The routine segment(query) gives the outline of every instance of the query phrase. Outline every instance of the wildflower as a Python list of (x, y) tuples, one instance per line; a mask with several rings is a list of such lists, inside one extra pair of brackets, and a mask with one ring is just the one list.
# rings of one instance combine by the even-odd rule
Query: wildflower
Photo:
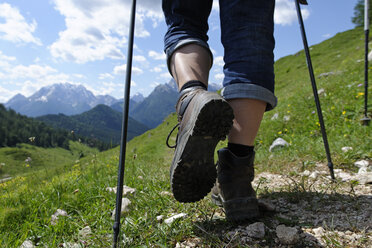
[(357, 87), (360, 87), (364, 85), (361, 83), (360, 84), (359, 83)]
[(289, 109), (287, 112), (288, 113), (290, 113)]
[(258, 142), (261, 144), (264, 142), (261, 140)]
[(278, 133), (279, 135), (282, 134), (282, 131), (279, 131)]
[(290, 105), (292, 104), (288, 104), (288, 107), (292, 106)]
[(333, 106), (332, 105), (331, 110), (334, 110), (335, 108), (335, 106)]
[(26, 164), (25, 167), (28, 168), (30, 167), (30, 164)]
[(315, 125), (320, 126), (320, 123), (318, 122), (315, 123), (317, 124)]
[(312, 111), (312, 114), (315, 114), (315, 111)]
[(345, 134), (344, 133), (344, 137), (347, 137), (349, 135)]
[(285, 128), (284, 131), (287, 132), (289, 130)]
[(345, 115), (346, 113), (346, 111), (344, 111), (343, 110), (342, 115)]
[(359, 96), (363, 96), (364, 94), (364, 92), (358, 92), (357, 96), (358, 95)]

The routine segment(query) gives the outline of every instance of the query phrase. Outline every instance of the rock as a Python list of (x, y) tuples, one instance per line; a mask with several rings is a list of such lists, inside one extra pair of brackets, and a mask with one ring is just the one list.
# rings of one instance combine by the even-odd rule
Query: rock
[(363, 167), (368, 167), (369, 165), (369, 161), (365, 160), (361, 160), (356, 162), (355, 161), (354, 165), (360, 168)]
[(256, 222), (246, 227), (246, 232), (249, 237), (260, 239), (264, 237), (265, 235), (265, 227), (264, 223), (260, 222)]
[[(123, 187), (123, 195), (125, 196), (129, 194), (134, 194), (136, 191), (136, 189), (129, 187), (125, 185)], [(117, 191), (117, 187), (108, 187), (107, 186), (106, 191), (115, 193), (116, 195)]]
[(277, 138), (272, 144), (269, 149), (270, 153), (271, 152), (275, 149), (280, 147), (289, 146), (289, 143), (283, 139), (281, 138)]
[[(325, 93), (325, 92), (324, 88), (322, 88), (317, 91), (318, 95), (321, 95)], [(321, 73), (320, 75), (322, 75)], [(323, 74), (324, 74), (324, 73), (323, 72)]]
[(88, 226), (85, 227), (79, 231), (79, 236), (81, 236), (83, 238), (89, 237), (92, 233), (91, 228)]
[(27, 240), (25, 240), (20, 247), (21, 248), (35, 248), (36, 246), (31, 242), (33, 241)]
[(188, 215), (185, 213), (179, 213), (181, 214), (176, 214), (172, 216), (171, 217), (164, 220), (164, 221), (166, 224), (170, 224), (174, 222), (176, 219), (183, 218)]
[(361, 167), (360, 169), (359, 167), (358, 174), (363, 174), (368, 172), (368, 168), (366, 167)]
[(346, 153), (347, 152), (351, 150), (353, 150), (353, 148), (351, 147), (342, 147), (341, 150)]
[(371, 184), (372, 182), (372, 172), (365, 172), (367, 173), (357, 174), (355, 177), (356, 180), (359, 181), (360, 184)]
[[(131, 203), (131, 201), (130, 200), (126, 198), (122, 198), (122, 200), (121, 215), (122, 215), (128, 212), (129, 212), (129, 207)], [(115, 208), (112, 213), (112, 219), (115, 219), (116, 208)]]
[(299, 174), (302, 176), (310, 176), (311, 172), (310, 174), (310, 171), (306, 170), (301, 173)]
[(341, 178), (342, 181), (349, 181), (353, 179), (352, 175), (348, 173), (344, 172), (341, 172), (337, 174), (337, 177)]
[(160, 215), (156, 217), (156, 218), (158, 222), (162, 222), (162, 221), (164, 217), (163, 215)]
[(165, 196), (173, 196), (173, 194), (167, 191), (162, 191), (160, 194), (160, 195)]
[(372, 52), (371, 50), (368, 54), (368, 61), (372, 61)]
[(276, 112), (271, 118), (271, 120), (277, 120), (279, 116), (278, 112), (277, 114)]
[(51, 216), (51, 225), (55, 225), (57, 224), (58, 216), (68, 216), (67, 212), (65, 210), (57, 209), (55, 213)]
[[(331, 76), (329, 75), (333, 75), (336, 73), (334, 72), (330, 71), (332, 72), (327, 72), (319, 74), (318, 78), (319, 76), (319, 78), (324, 77)], [(319, 91), (321, 90), (323, 89), (321, 89), (319, 90), (318, 89), (318, 94), (320, 94)], [(324, 89), (323, 90), (324, 92)]]
[(72, 243), (66, 242), (68, 243), (64, 243), (63, 242), (62, 247), (67, 248), (81, 248), (82, 246), (76, 243)]
[(316, 171), (315, 171), (311, 173), (309, 177), (309, 178), (316, 179), (317, 178), (319, 173)]
[(316, 237), (322, 237), (324, 235), (324, 231), (326, 231), (321, 227), (317, 227), (319, 228), (316, 228), (312, 230), (314, 233)]
[(276, 234), (279, 239), (280, 243), (289, 245), (297, 243), (298, 239), (299, 241), (299, 236), (298, 231), (296, 228), (292, 227), (288, 227), (284, 225), (278, 225), (276, 229)]
[(284, 122), (285, 120), (287, 123), (290, 119), (290, 116), (286, 115), (283, 117)]

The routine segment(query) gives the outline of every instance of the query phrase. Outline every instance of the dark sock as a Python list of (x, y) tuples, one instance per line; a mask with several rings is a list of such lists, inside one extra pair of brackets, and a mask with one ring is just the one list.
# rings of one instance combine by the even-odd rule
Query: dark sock
[(228, 145), (228, 149), (235, 155), (239, 157), (245, 157), (251, 154), (254, 150), (254, 146), (248, 146), (240, 144), (230, 143), (229, 141)]
[(204, 88), (206, 90), (207, 90), (207, 86), (201, 82), (197, 80), (191, 80), (184, 84), (180, 90), (180, 92), (188, 88), (193, 87), (200, 86)]

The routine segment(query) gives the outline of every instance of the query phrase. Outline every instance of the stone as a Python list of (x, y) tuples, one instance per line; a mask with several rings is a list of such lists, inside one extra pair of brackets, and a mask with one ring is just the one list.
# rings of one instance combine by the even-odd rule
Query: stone
[(299, 237), (298, 230), (294, 227), (288, 227), (284, 225), (278, 225), (276, 229), (276, 234), (281, 244), (292, 245), (297, 243), (299, 239)]
[(51, 225), (56, 225), (58, 220), (58, 217), (61, 216), (66, 216), (64, 217), (68, 216), (67, 212), (65, 210), (57, 209), (55, 213), (51, 216)]
[(372, 61), (372, 52), (371, 50), (368, 54), (368, 61)]
[(277, 120), (279, 116), (278, 112), (277, 114), (276, 112), (271, 118), (271, 120)]
[[(121, 215), (125, 214), (125, 213), (129, 212), (129, 207), (131, 203), (131, 201), (127, 198), (122, 198), (122, 202)], [(115, 208), (112, 213), (112, 219), (115, 219), (116, 208)]]
[(68, 243), (64, 243), (63, 242), (62, 247), (67, 248), (81, 248), (82, 246), (76, 243), (72, 243), (66, 242)]
[(160, 195), (165, 196), (173, 196), (173, 194), (167, 191), (162, 191), (160, 194)]
[(319, 173), (316, 171), (312, 172), (309, 176), (309, 178), (316, 179), (318, 177)]
[(360, 169), (359, 167), (358, 174), (363, 174), (368, 172), (368, 168), (366, 167), (361, 167)]
[(342, 147), (341, 150), (346, 153), (347, 152), (353, 150), (353, 148), (351, 147)]
[(354, 165), (360, 168), (363, 167), (368, 167), (369, 165), (369, 161), (365, 160), (361, 160), (356, 162), (355, 161)]
[(355, 177), (356, 180), (360, 182), (359, 183), (364, 185), (367, 184), (372, 184), (372, 172), (365, 172), (367, 173), (357, 174)]
[(311, 172), (307, 170), (306, 170), (301, 173), (300, 174), (300, 175), (305, 176), (310, 176)]
[(281, 147), (289, 146), (289, 143), (283, 139), (281, 138), (277, 138), (272, 144), (269, 149), (270, 152), (274, 151), (273, 150), (278, 148)]
[(185, 213), (179, 213), (181, 214), (176, 214), (172, 216), (171, 217), (164, 220), (164, 221), (166, 224), (170, 224), (174, 222), (175, 220), (186, 217), (188, 215)]
[(89, 237), (92, 233), (91, 228), (88, 226), (87, 226), (83, 228), (79, 231), (79, 236), (81, 236), (83, 238)]
[(21, 248), (35, 248), (36, 247), (33, 243), (33, 242), (29, 240), (25, 240), (20, 247)]
[(284, 122), (285, 120), (287, 123), (290, 119), (290, 116), (286, 115), (283, 117)]
[[(318, 95), (321, 95), (325, 93), (325, 92), (324, 88), (322, 88), (317, 91)], [(321, 73), (321, 75), (322, 75), (322, 74)]]
[(264, 237), (265, 235), (265, 227), (264, 223), (260, 222), (256, 222), (246, 227), (246, 232), (248, 236), (253, 238), (260, 239)]
[(156, 217), (156, 218), (158, 222), (162, 222), (162, 221), (164, 217), (163, 215), (160, 215)]
[(318, 237), (320, 237), (324, 235), (324, 231), (326, 231), (322, 228), (324, 227), (319, 227), (312, 230), (313, 231), (315, 236)]
[[(134, 194), (136, 191), (136, 189), (129, 187), (125, 185), (123, 187), (123, 195), (125, 196), (129, 194)], [(107, 186), (106, 191), (115, 193), (116, 195), (117, 191), (117, 187), (108, 187)]]

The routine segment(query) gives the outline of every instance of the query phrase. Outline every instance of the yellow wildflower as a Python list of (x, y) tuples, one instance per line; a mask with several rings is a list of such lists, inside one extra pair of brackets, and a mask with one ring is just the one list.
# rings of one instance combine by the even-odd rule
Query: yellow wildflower
[(344, 111), (343, 110), (342, 115), (345, 115), (346, 113), (346, 111)]

